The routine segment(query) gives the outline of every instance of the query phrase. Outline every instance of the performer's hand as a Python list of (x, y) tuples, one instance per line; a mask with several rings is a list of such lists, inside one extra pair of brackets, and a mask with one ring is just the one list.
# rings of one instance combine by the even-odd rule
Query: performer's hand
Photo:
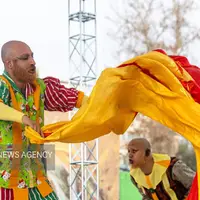
[(25, 126), (29, 126), (34, 130), (39, 133), (42, 137), (44, 137), (43, 133), (40, 127), (39, 123), (37, 123), (29, 118), (28, 116), (24, 115), (22, 118), (22, 122)]

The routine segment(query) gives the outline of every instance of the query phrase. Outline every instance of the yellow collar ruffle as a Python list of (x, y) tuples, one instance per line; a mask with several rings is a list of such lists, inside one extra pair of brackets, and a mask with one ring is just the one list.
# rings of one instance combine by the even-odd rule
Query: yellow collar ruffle
[(153, 154), (154, 163), (153, 167), (152, 172), (150, 175), (146, 175), (142, 172), (140, 168), (135, 169), (131, 168), (130, 173), (130, 174), (135, 180), (138, 185), (138, 186), (147, 188), (148, 189), (153, 188), (151, 189), (156, 189), (156, 187), (162, 180), (163, 175), (165, 174), (167, 169), (170, 164), (170, 158), (168, 155), (164, 154)]

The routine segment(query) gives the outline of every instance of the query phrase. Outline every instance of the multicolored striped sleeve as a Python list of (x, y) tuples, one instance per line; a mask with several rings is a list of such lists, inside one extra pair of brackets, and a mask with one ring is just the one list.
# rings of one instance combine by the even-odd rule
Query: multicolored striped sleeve
[(43, 79), (43, 80), (46, 86), (45, 93), (45, 103), (44, 101), (45, 106), (45, 110), (52, 111), (57, 111), (66, 112), (71, 110), (75, 107), (77, 107), (77, 105), (82, 97), (83, 97), (82, 92), (79, 91), (73, 88), (67, 88), (63, 85), (60, 82), (60, 80), (52, 77), (47, 77)]
[(0, 102), (2, 102), (7, 105), (9, 105), (9, 101), (10, 95), (9, 91), (8, 86), (1, 78), (0, 80)]

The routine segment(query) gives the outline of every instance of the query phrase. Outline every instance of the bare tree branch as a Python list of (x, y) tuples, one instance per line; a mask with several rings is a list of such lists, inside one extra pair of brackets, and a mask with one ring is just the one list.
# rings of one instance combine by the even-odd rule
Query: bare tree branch
[(197, 7), (194, 0), (184, 0), (180, 1), (176, 0), (171, 0), (171, 4), (167, 7), (165, 3), (162, 0), (158, 1), (151, 0), (141, 1), (136, 1), (128, 0), (126, 6), (126, 10), (121, 13), (115, 9), (114, 13), (116, 14), (116, 20), (110, 19), (114, 23), (118, 26), (117, 32), (112, 34), (112, 38), (119, 41), (120, 47), (118, 51), (119, 54), (122, 53), (133, 56), (144, 53), (151, 50), (155, 48), (162, 48), (169, 52), (174, 54), (181, 53), (185, 53), (189, 45), (194, 41), (199, 38), (199, 30), (191, 25), (191, 24), (186, 17), (189, 13), (193, 12)]
[[(170, 0), (166, 1), (160, 0), (148, 0), (144, 1), (140, 0), (135, 1), (131, 0), (124, 1), (126, 9), (120, 13), (116, 9), (116, 26), (118, 27), (117, 32), (113, 33), (112, 37), (119, 42), (120, 46), (117, 52), (119, 56), (120, 54), (133, 57), (147, 52), (157, 48), (161, 48), (165, 50), (170, 54), (182, 54), (187, 56), (189, 46), (196, 40), (200, 40), (200, 30), (196, 27), (188, 20), (187, 16), (198, 9), (195, 0)], [(176, 135), (169, 129), (141, 115), (138, 119), (140, 123), (139, 129), (130, 127), (129, 134), (134, 134), (146, 137), (150, 140), (155, 152), (164, 152), (172, 155), (176, 154), (177, 149), (176, 144)], [(169, 143), (175, 146), (173, 148), (167, 148)]]

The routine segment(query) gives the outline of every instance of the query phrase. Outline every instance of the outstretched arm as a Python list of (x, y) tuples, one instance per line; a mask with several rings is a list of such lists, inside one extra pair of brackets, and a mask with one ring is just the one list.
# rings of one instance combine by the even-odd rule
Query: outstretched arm
[(0, 102), (0, 120), (8, 121), (19, 122), (17, 123), (22, 123), (22, 119), (24, 115), (25, 114), (21, 112), (16, 110), (15, 109), (10, 107), (6, 105), (2, 102)]
[(43, 80), (46, 86), (45, 93), (45, 110), (52, 111), (59, 111), (64, 112), (71, 111), (74, 107), (79, 108), (87, 98), (87, 96), (85, 96), (83, 92), (79, 91), (74, 88), (67, 88), (63, 85), (60, 82), (60, 80), (52, 77), (46, 77), (48, 78), (44, 78)]

